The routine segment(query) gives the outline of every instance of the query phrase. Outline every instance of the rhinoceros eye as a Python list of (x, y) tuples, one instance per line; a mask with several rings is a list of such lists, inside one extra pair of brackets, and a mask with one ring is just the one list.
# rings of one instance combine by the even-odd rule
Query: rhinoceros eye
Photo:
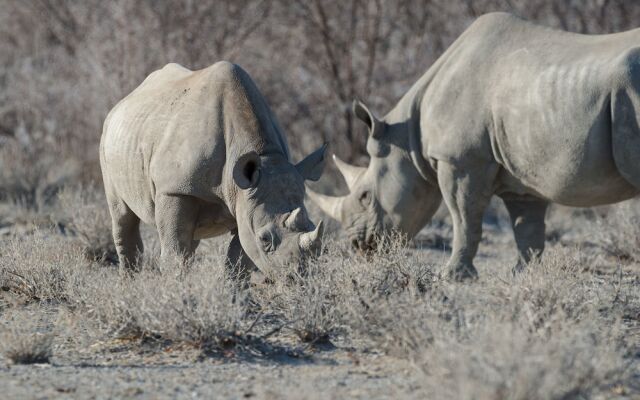
[(276, 247), (277, 244), (274, 236), (270, 230), (266, 230), (260, 234), (259, 237), (260, 242), (263, 250), (268, 253), (274, 251)]

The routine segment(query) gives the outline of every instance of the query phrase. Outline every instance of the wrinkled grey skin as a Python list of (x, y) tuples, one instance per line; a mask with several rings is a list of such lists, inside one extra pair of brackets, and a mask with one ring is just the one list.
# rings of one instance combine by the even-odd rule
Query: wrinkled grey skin
[(227, 62), (220, 62), (203, 70), (191, 71), (176, 64), (170, 64), (152, 74), (135, 90), (115, 106), (106, 119), (100, 146), (100, 155), (105, 189), (112, 219), (114, 239), (121, 265), (133, 267), (139, 251), (143, 248), (139, 231), (140, 220), (157, 228), (163, 258), (176, 255), (186, 258), (195, 250), (199, 240), (231, 232), (232, 238), (228, 255), (230, 265), (239, 265), (243, 270), (255, 266), (265, 271), (287, 262), (303, 262), (305, 257), (319, 249), (322, 232), (322, 222), (315, 226), (308, 218), (304, 203), (305, 179), (318, 180), (324, 167), (324, 147), (313, 153), (295, 166), (290, 163), (287, 144), (274, 116), (248, 74), (238, 66)]
[(518, 270), (544, 250), (545, 212), (549, 202), (581, 207), (615, 203), (636, 196), (640, 188), (640, 132), (638, 111), (640, 107), (640, 30), (607, 35), (580, 35), (538, 26), (506, 13), (492, 13), (481, 17), (465, 31), (386, 116), (379, 120), (360, 102), (353, 104), (356, 115), (368, 124), (370, 132), (367, 148), (372, 160), (366, 169), (338, 163), (350, 187), (350, 193), (347, 197), (333, 198), (314, 193), (309, 194), (328, 214), (341, 221), (350, 238), (361, 248), (370, 248), (378, 236), (394, 228), (412, 237), (431, 218), (442, 197), (451, 214), (454, 233), (452, 254), (444, 272), (448, 276), (459, 280), (478, 276), (473, 261), (481, 236), (482, 215), (492, 195), (501, 196), (509, 212), (519, 253)]

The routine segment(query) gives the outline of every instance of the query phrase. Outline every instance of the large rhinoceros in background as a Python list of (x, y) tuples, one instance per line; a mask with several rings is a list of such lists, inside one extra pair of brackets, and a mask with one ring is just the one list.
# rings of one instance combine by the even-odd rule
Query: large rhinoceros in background
[(319, 249), (322, 231), (322, 222), (315, 226), (309, 219), (303, 202), (305, 194), (304, 179), (319, 180), (324, 164), (324, 146), (294, 166), (290, 163), (288, 146), (274, 115), (248, 74), (238, 66), (227, 62), (219, 62), (205, 69), (193, 72), (176, 64), (170, 64), (148, 76), (140, 86), (116, 105), (106, 118), (100, 145), (100, 158), (106, 194), (112, 218), (114, 240), (121, 265), (134, 266), (137, 253), (143, 249), (139, 231), (140, 220), (156, 226), (159, 235), (162, 257), (173, 255), (189, 256), (201, 239), (233, 232), (228, 254), (231, 265), (239, 263), (244, 267), (272, 268), (285, 262), (296, 262)]
[(351, 240), (361, 248), (370, 248), (381, 235), (394, 228), (412, 237), (431, 219), (443, 197), (451, 215), (454, 233), (452, 253), (444, 272), (455, 279), (473, 278), (478, 274), (472, 263), (480, 241), (483, 212), (494, 193), (502, 198), (510, 215), (519, 254), (516, 271), (544, 248), (545, 212), (549, 201), (571, 206), (594, 206), (622, 201), (639, 194), (640, 184), (640, 30), (608, 35), (580, 35), (538, 26), (506, 13), (493, 13), (481, 17), (466, 30), (403, 97), (385, 117), (379, 120), (362, 103), (354, 102), (354, 113), (370, 127), (367, 148), (372, 160), (367, 168), (355, 167), (336, 161), (350, 189), (350, 195), (336, 198), (310, 193), (311, 198), (327, 213), (341, 222)]

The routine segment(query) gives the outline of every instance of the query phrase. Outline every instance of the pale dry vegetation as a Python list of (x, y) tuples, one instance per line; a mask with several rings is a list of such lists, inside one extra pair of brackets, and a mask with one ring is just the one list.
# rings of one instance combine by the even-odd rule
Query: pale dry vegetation
[[(120, 0), (115, 2), (47, 0), (28, 1), (0, 0), (0, 251), (0, 334), (2, 355), (16, 363), (60, 361), (76, 343), (129, 343), (136, 349), (151, 341), (160, 345), (154, 351), (162, 354), (176, 344), (201, 351), (204, 358), (243, 360), (247, 353), (269, 360), (289, 351), (311, 357), (314, 352), (344, 346), (357, 358), (369, 353), (410, 362), (420, 377), (412, 390), (416, 398), (471, 399), (531, 399), (630, 398), (640, 395), (640, 240), (640, 214), (637, 201), (586, 211), (553, 208), (548, 217), (549, 250), (543, 260), (515, 278), (511, 276), (509, 224), (501, 204), (496, 201), (485, 217), (485, 247), (496, 249), (484, 263), (479, 283), (453, 284), (437, 279), (437, 271), (445, 261), (452, 226), (443, 209), (420, 238), (411, 244), (396, 236), (385, 251), (365, 256), (353, 252), (334, 231), (329, 234), (322, 256), (303, 273), (285, 267), (254, 278), (248, 287), (230, 278), (224, 268), (225, 241), (203, 242), (189, 267), (158, 263), (154, 238), (144, 231), (147, 254), (138, 273), (125, 275), (118, 270), (98, 165), (98, 145), (102, 122), (109, 109), (153, 70), (174, 61), (196, 70), (224, 58), (239, 63), (253, 76), (283, 126), (295, 158), (327, 140), (342, 158), (360, 165), (366, 161), (364, 127), (355, 123), (349, 109), (353, 97), (363, 97), (378, 113), (385, 113), (475, 17), (487, 11), (508, 10), (545, 24), (583, 33), (613, 32), (636, 27), (640, 9), (623, 0), (553, 1), (496, 0), (302, 1), (261, 0), (181, 2)], [(329, 191), (339, 191), (339, 181), (330, 168), (323, 183)], [(313, 398), (313, 387), (305, 384), (294, 394)], [(43, 314), (60, 313), (60, 322), (41, 321)], [(33, 305), (24, 318), (15, 316)]]
[(638, 211), (640, 207), (638, 200), (632, 200), (623, 203), (613, 208), (608, 212), (596, 215), (596, 226), (595, 231), (597, 234), (596, 238), (602, 244), (604, 249), (611, 255), (626, 260), (631, 260), (635, 262), (640, 262), (640, 214)]
[(30, 300), (39, 301), (65, 301), (68, 297), (68, 282), (77, 272), (88, 264), (82, 256), (82, 249), (78, 244), (50, 230), (40, 230), (28, 236), (28, 238), (17, 236), (3, 241), (0, 250), (0, 288), (20, 294)]
[(393, 354), (411, 359), (425, 375), (425, 389), (430, 393), (437, 393), (437, 398), (516, 399), (535, 399), (591, 397), (596, 392), (622, 383), (630, 377), (629, 366), (633, 360), (625, 356), (637, 350), (637, 339), (630, 337), (623, 321), (633, 315), (637, 322), (640, 301), (635, 284), (611, 277), (607, 279), (583, 272), (584, 266), (579, 253), (574, 250), (552, 249), (542, 262), (531, 265), (527, 272), (515, 278), (491, 276), (474, 285), (465, 286), (435, 283), (423, 295), (417, 296), (407, 293), (395, 293), (385, 302), (374, 302), (369, 312), (361, 315), (362, 327), (375, 343)]
[[(331, 343), (349, 343), (360, 351), (377, 352), (408, 361), (423, 375), (417, 393), (429, 393), (436, 398), (517, 399), (550, 399), (589, 398), (633, 390), (637, 364), (640, 306), (637, 265), (632, 259), (614, 258), (616, 269), (599, 270), (597, 259), (578, 248), (555, 245), (550, 248), (541, 262), (530, 265), (526, 272), (513, 278), (504, 259), (474, 284), (455, 284), (439, 280), (435, 272), (441, 265), (422, 250), (411, 249), (401, 237), (391, 238), (387, 250), (365, 256), (355, 253), (341, 241), (328, 240), (322, 256), (302, 273), (287, 267), (253, 280), (248, 287), (228, 276), (224, 268), (224, 242), (204, 243), (188, 267), (175, 263), (160, 264), (153, 253), (143, 258), (141, 272), (125, 275), (103, 258), (86, 258), (86, 248), (101, 242), (101, 233), (77, 235), (70, 230), (37, 230), (28, 236), (18, 235), (3, 241), (0, 260), (0, 282), (3, 289), (24, 299), (64, 310), (71, 324), (66, 335), (90, 341), (115, 339), (188, 345), (209, 355), (250, 354), (266, 357), (300, 348), (304, 353)], [(18, 363), (44, 361), (51, 350), (50, 334), (11, 334), (14, 325), (5, 325), (6, 357)], [(97, 213), (103, 200), (82, 190), (70, 189), (58, 198), (72, 211), (65, 225), (79, 229)], [(621, 208), (628, 220), (636, 217), (635, 208)], [(619, 226), (600, 226), (599, 234), (619, 230)]]
[(18, 313), (11, 313), (5, 317), (5, 322), (8, 326), (4, 329), (0, 330), (0, 350), (13, 364), (37, 364), (48, 363), (53, 353), (53, 343), (54, 335), (47, 327), (40, 323), (40, 316), (38, 312), (34, 313), (29, 312), (25, 315)]

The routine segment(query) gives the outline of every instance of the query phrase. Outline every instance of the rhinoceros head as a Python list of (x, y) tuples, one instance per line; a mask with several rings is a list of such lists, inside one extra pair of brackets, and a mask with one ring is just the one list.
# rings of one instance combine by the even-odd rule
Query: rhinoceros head
[(316, 226), (309, 220), (304, 203), (305, 190), (304, 179), (319, 180), (324, 167), (326, 145), (294, 166), (281, 154), (259, 156), (255, 153), (249, 153), (241, 157), (236, 164), (233, 174), (236, 185), (241, 189), (236, 201), (236, 217), (239, 237), (242, 247), (249, 257), (261, 270), (266, 271), (284, 264), (294, 263), (301, 266), (307, 257), (316, 255), (320, 249), (323, 230), (322, 220)]
[(334, 155), (334, 160), (338, 169), (343, 176), (349, 188), (349, 194), (341, 197), (328, 196), (308, 190), (310, 198), (327, 214), (340, 222), (352, 244), (360, 250), (370, 250), (375, 248), (379, 241), (393, 231), (412, 237), (427, 223), (440, 205), (441, 195), (437, 186), (427, 183), (420, 175), (411, 160), (409, 138), (409, 122), (391, 123), (379, 120), (359, 101), (354, 101), (354, 114), (368, 125), (369, 133), (367, 144), (370, 161), (367, 167), (352, 166), (342, 161)]

